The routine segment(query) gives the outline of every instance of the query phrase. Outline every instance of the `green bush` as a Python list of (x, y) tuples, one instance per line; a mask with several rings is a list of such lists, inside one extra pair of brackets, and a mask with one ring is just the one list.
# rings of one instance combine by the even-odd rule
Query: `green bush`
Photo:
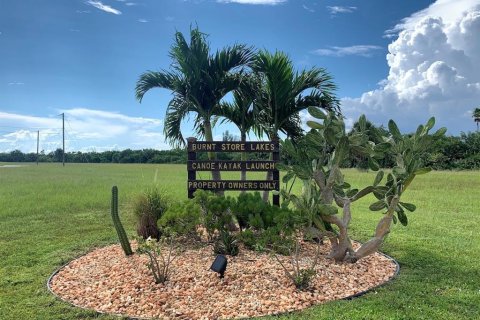
[(231, 212), (235, 217), (239, 225), (241, 230), (252, 228), (256, 230), (263, 230), (280, 225), (284, 228), (290, 230), (294, 227), (296, 219), (296, 214), (286, 206), (278, 207), (270, 204), (263, 201), (259, 192), (247, 193), (241, 194), (235, 199), (231, 199)]
[(211, 192), (198, 189), (193, 196), (195, 196), (194, 201), (200, 208), (202, 223), (206, 230), (209, 242), (215, 240), (216, 232), (222, 232), (228, 230), (233, 223), (232, 215), (230, 212), (230, 208), (233, 200), (229, 197), (219, 196)]
[(157, 220), (160, 219), (163, 214), (167, 209), (169, 202), (168, 197), (164, 191), (160, 190), (156, 187), (152, 187), (136, 197), (134, 204), (134, 210), (137, 220), (137, 234), (145, 239), (149, 237), (159, 240), (161, 236), (161, 233), (157, 225)]
[(251, 229), (247, 229), (242, 232), (239, 233), (238, 238), (239, 241), (244, 244), (245, 247), (250, 250), (257, 250), (258, 235), (254, 233)]
[(158, 221), (158, 223), (162, 231), (169, 235), (186, 236), (197, 236), (196, 228), (200, 223), (200, 208), (197, 204), (190, 200), (184, 201), (184, 202), (172, 204), (166, 211)]
[[(257, 219), (261, 219), (262, 212), (264, 212), (268, 204), (263, 201), (261, 196), (259, 192), (253, 193), (243, 193), (239, 195), (235, 202), (233, 201), (231, 209), (232, 213), (236, 218), (238, 223), (241, 230), (249, 228), (252, 224), (252, 220), (257, 216)], [(254, 223), (257, 228), (263, 229), (263, 220), (261, 221), (255, 221)]]
[(234, 256), (238, 255), (239, 251), (239, 247), (238, 246), (236, 237), (229, 232), (225, 230), (224, 230), (220, 232), (220, 235), (216, 241), (214, 245), (214, 253), (217, 254), (224, 254)]

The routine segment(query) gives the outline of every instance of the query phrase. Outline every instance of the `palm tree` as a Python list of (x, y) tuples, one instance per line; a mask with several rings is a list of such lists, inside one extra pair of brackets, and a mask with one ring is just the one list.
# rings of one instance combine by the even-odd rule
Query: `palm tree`
[[(317, 106), (329, 110), (339, 111), (338, 101), (334, 96), (335, 86), (330, 75), (323, 68), (316, 68), (295, 72), (292, 62), (286, 54), (278, 51), (273, 54), (263, 50), (257, 54), (253, 67), (254, 72), (260, 77), (261, 83), (254, 102), (256, 110), (258, 126), (256, 134), (264, 134), (271, 140), (279, 139), (279, 132), (282, 132), (288, 136), (294, 138), (302, 133), (299, 112), (311, 106)], [(264, 201), (268, 201), (269, 191), (263, 195)], [(271, 180), (271, 172), (267, 172), (267, 180)]]
[[(251, 129), (255, 126), (255, 116), (253, 107), (253, 103), (255, 95), (256, 80), (252, 74), (251, 76), (245, 78), (243, 82), (240, 84), (239, 88), (233, 91), (233, 101), (221, 103), (217, 115), (217, 116), (225, 118), (221, 122), (231, 122), (236, 125), (240, 132), (240, 142), (246, 142), (247, 135)], [(241, 180), (246, 181), (246, 171), (242, 169), (241, 176)], [(247, 161), (247, 153), (243, 152), (241, 155), (241, 161)]]
[(472, 117), (473, 117), (475, 122), (476, 122), (477, 128), (477, 132), (479, 131), (480, 115), (480, 108), (475, 108), (473, 112)]
[[(173, 44), (170, 51), (170, 56), (172, 60), (171, 70), (153, 71), (148, 71), (142, 74), (136, 84), (136, 97), (141, 102), (146, 92), (153, 88), (165, 88), (173, 92), (173, 97), (170, 101), (167, 108), (164, 126), (165, 138), (175, 146), (185, 145), (185, 143), (180, 127), (183, 120), (191, 113), (195, 113), (194, 127), (198, 135), (205, 137), (205, 141), (213, 141), (212, 126), (212, 116), (216, 114), (219, 108), (219, 102), (225, 95), (238, 87), (244, 77), (245, 69), (251, 62), (254, 56), (254, 52), (251, 48), (238, 44), (218, 50), (215, 54), (210, 54), (210, 47), (205, 34), (195, 28), (190, 30), (190, 42), (188, 43), (181, 32), (176, 32)], [(220, 171), (212, 171), (213, 180), (220, 180)], [(210, 160), (215, 160), (215, 154), (211, 152), (208, 156)]]

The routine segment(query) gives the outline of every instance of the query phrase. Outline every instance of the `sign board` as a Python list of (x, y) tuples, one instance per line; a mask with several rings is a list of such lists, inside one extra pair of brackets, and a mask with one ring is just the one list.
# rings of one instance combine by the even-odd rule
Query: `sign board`
[[(188, 160), (187, 164), (188, 176), (188, 182), (187, 186), (189, 198), (193, 198), (193, 193), (198, 189), (210, 190), (214, 191), (219, 190), (273, 190), (280, 191), (279, 173), (277, 165), (280, 158), (278, 141), (258, 142), (234, 142), (216, 141), (210, 142), (198, 141), (194, 138), (188, 138)], [(272, 172), (273, 180), (223, 180), (219, 181), (209, 180), (196, 180), (196, 171), (259, 171)], [(231, 161), (209, 160), (197, 160), (196, 155), (199, 152), (238, 152), (261, 153), (272, 153), (272, 160)], [(279, 194), (273, 194), (273, 204), (279, 206)]]

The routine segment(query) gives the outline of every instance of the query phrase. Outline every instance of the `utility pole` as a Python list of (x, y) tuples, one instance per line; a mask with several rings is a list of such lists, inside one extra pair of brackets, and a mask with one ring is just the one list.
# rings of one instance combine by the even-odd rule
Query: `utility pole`
[(36, 162), (36, 163), (38, 167), (39, 157), (39, 130), (37, 130), (37, 147)]
[(65, 115), (66, 114), (62, 113), (62, 134), (63, 146), (62, 159), (62, 163), (64, 167), (65, 165), (65, 124), (64, 126)]

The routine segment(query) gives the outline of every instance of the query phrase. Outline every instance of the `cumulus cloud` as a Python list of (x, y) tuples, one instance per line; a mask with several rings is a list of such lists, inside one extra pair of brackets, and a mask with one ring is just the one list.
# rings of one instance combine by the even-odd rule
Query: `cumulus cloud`
[(389, 74), (380, 84), (378, 89), (364, 93), (360, 98), (344, 98), (342, 101), (344, 113), (348, 116), (363, 114), (378, 124), (385, 124), (389, 118), (397, 119), (403, 130), (413, 131), (418, 124), (431, 116), (435, 116), (439, 125), (448, 127), (450, 133), (455, 134), (464, 131), (473, 130), (474, 126), (469, 111), (479, 104), (480, 98), (480, 29), (480, 2), (463, 0), (455, 1), (440, 0), (429, 7), (405, 19), (396, 28), (399, 37), (388, 46), (387, 62), (389, 67)]
[(108, 5), (103, 4), (101, 1), (88, 0), (87, 2), (86, 0), (86, 4), (90, 5), (96, 8), (105, 12), (113, 14), (118, 15), (122, 14), (122, 12)]
[(241, 4), (260, 5), (275, 5), (283, 3), (287, 1), (288, 0), (217, 0), (218, 3), (236, 3)]
[(323, 56), (344, 57), (342, 56), (356, 55), (366, 57), (371, 57), (375, 51), (382, 49), (382, 47), (374, 45), (355, 45), (351, 46), (343, 47), (333, 46), (326, 48), (318, 49), (311, 52), (317, 55)]
[[(66, 148), (71, 151), (75, 150), (109, 150), (113, 146), (123, 149), (129, 148), (136, 149), (146, 148), (169, 149), (168, 145), (164, 143), (163, 128), (163, 121), (159, 119), (128, 116), (120, 113), (83, 108), (76, 108), (57, 111), (65, 113)], [(0, 152), (6, 152), (19, 149), (25, 152), (35, 152), (36, 146), (37, 129), (40, 131), (40, 149), (49, 152), (61, 147), (61, 117), (42, 117), (0, 112), (0, 128), (4, 128), (0, 133)]]
[(328, 11), (333, 15), (344, 13), (353, 13), (356, 9), (357, 11), (357, 7), (351, 6), (327, 6)]

